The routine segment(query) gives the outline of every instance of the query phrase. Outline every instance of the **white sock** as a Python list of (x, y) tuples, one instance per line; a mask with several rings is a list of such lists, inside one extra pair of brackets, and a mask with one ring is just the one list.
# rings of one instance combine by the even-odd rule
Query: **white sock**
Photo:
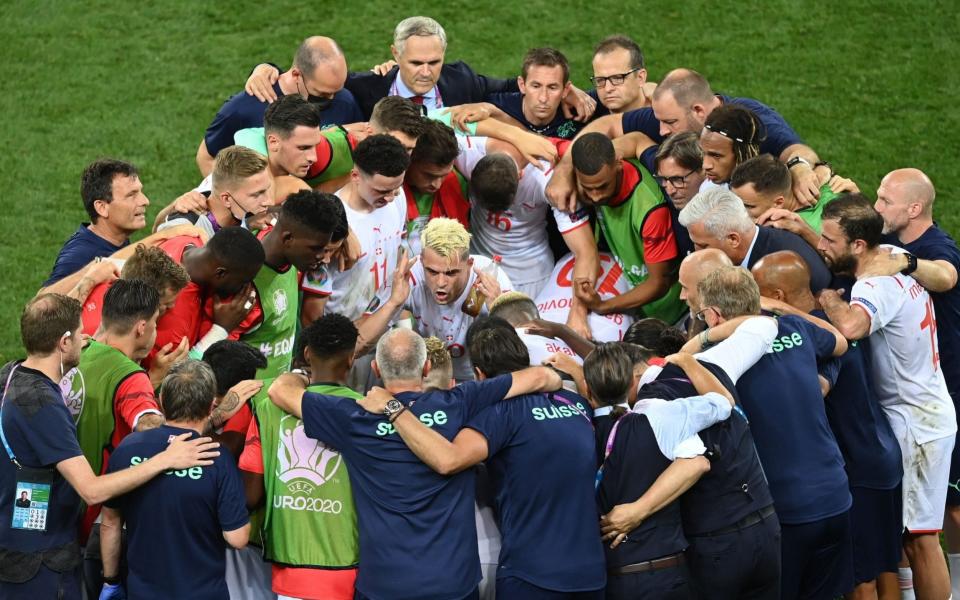
[(954, 596), (960, 597), (960, 553), (955, 554), (947, 554), (948, 562), (950, 570), (951, 584), (951, 591)]
[(912, 570), (910, 567), (900, 567), (898, 570), (898, 581), (900, 589), (900, 594), (901, 600), (915, 600), (915, 596), (913, 587)]

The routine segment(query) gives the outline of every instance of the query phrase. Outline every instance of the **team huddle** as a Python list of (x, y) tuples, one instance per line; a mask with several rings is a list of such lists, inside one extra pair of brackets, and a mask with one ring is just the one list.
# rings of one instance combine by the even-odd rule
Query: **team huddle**
[(24, 309), (19, 326), (26, 358), (3, 366), (0, 425), (0, 598), (542, 599), (547, 600), (629, 599), (960, 598), (960, 465), (954, 397), (960, 399), (960, 248), (933, 220), (934, 185), (918, 168), (894, 169), (883, 178), (873, 202), (803, 140), (779, 113), (759, 100), (716, 94), (703, 74), (684, 67), (649, 82), (641, 49), (629, 36), (611, 35), (594, 48), (590, 91), (573, 86), (566, 57), (553, 47), (529, 50), (514, 81), (479, 75), (464, 62), (444, 63), (446, 33), (429, 17), (410, 17), (393, 31), (392, 60), (366, 72), (350, 72), (340, 46), (327, 36), (304, 39), (287, 70), (263, 62), (216, 114), (197, 149), (198, 184), (160, 210), (148, 236), (133, 244), (129, 237), (146, 228), (147, 197), (137, 167), (119, 159), (97, 159), (82, 172), (81, 196), (88, 218), (64, 244), (45, 283)]

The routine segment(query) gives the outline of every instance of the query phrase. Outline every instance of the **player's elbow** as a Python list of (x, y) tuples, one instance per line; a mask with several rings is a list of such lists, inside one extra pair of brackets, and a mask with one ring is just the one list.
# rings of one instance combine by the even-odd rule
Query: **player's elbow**
[(711, 470), (711, 465), (709, 459), (705, 456), (701, 455), (694, 458), (691, 463), (692, 469), (692, 473), (697, 481)]
[(241, 528), (230, 531), (223, 531), (222, 534), (225, 541), (232, 547), (236, 549), (241, 549), (245, 547), (249, 540), (250, 524), (248, 523)]
[[(863, 338), (868, 332), (861, 324), (853, 320), (845, 320), (834, 324), (844, 339), (844, 345), (846, 345), (846, 340), (857, 340)], [(834, 354), (834, 356), (838, 356), (838, 354)]]
[(451, 476), (461, 471), (466, 467), (461, 462), (454, 457), (448, 456), (435, 461), (435, 463), (432, 467), (435, 472), (444, 476)]
[(846, 338), (842, 335), (835, 335), (836, 340), (835, 347), (832, 356), (834, 357), (838, 357), (842, 355), (847, 351), (848, 347), (848, 343)]

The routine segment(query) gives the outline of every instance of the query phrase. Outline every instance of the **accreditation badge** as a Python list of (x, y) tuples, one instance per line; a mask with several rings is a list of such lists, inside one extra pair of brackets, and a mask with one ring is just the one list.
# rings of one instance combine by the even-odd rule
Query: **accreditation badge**
[(47, 528), (47, 518), (54, 475), (52, 470), (22, 468), (17, 471), (15, 484), (14, 507), (11, 527), (15, 529), (45, 532)]

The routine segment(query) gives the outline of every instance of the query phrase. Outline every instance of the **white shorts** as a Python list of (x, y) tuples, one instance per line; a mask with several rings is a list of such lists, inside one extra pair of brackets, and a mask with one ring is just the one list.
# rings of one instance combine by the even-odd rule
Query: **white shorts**
[(272, 580), (271, 565), (263, 559), (261, 549), (251, 544), (242, 549), (227, 548), (226, 553), (226, 571), (225, 576), (231, 600), (260, 600), (276, 598), (276, 594), (271, 590)]
[(917, 443), (913, 432), (902, 415), (890, 410), (885, 411), (901, 449), (903, 466), (902, 490), (903, 494), (903, 524), (905, 529), (913, 533), (933, 533), (942, 531), (951, 459), (955, 439), (953, 435), (929, 441), (922, 444)]

